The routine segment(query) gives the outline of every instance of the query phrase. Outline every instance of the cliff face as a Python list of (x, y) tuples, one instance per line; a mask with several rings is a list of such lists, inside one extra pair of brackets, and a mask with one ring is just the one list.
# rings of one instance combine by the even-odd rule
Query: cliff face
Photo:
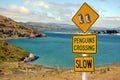
[(2, 40), (0, 40), (0, 61), (3, 61), (1, 62), (6, 61), (19, 61), (27, 56), (29, 56), (30, 53), (22, 49), (17, 47)]
[(32, 28), (30, 28), (30, 27), (18, 22), (16, 22), (13, 20), (7, 17), (0, 15), (0, 38), (12, 38), (27, 37), (38, 37), (45, 36), (43, 33), (39, 32), (36, 30)]

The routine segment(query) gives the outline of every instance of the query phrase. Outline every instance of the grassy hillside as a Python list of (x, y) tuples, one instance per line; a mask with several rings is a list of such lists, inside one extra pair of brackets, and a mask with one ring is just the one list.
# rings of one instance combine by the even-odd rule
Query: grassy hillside
[(44, 36), (44, 34), (40, 32), (39, 32), (36, 30), (32, 28), (21, 23), (15, 21), (7, 17), (0, 15), (0, 38), (12, 38), (27, 37), (39, 37)]
[(7, 61), (19, 61), (26, 56), (30, 55), (29, 54), (28, 52), (11, 44), (8, 43), (2, 40), (0, 40), (0, 62)]

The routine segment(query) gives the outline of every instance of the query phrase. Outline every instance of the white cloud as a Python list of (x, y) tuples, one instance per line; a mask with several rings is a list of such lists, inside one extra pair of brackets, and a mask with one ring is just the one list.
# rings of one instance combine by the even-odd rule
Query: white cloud
[(120, 21), (120, 17), (102, 17), (102, 20), (106, 20), (111, 21), (109, 20), (114, 21)]
[(30, 11), (26, 8), (22, 6), (10, 5), (9, 4), (8, 9), (9, 9), (14, 12), (16, 12), (24, 14), (28, 14)]
[[(31, 0), (24, 0), (25, 2), (24, 6), (10, 5), (6, 8), (0, 8), (0, 14), (2, 14), (3, 15), (11, 18), (18, 21), (24, 21), (28, 22), (26, 21), (39, 22), (54, 23), (61, 23), (74, 24), (71, 19), (72, 19), (72, 18), (76, 11), (74, 11), (76, 7), (79, 8), (80, 4), (66, 3), (63, 4), (55, 3), (46, 2), (42, 0), (34, 2)], [(108, 27), (112, 28), (116, 27), (120, 27), (120, 17), (100, 17), (95, 23), (94, 25), (93, 23), (93, 26), (100, 27)]]
[(107, 0), (100, 0), (98, 1), (102, 1), (102, 2)]
[(95, 23), (94, 25), (93, 23), (93, 26), (102, 27), (111, 28), (120, 27), (120, 17), (100, 17)]
[(63, 4), (51, 2), (46, 2), (43, 0), (36, 1), (28, 0), (24, 0), (24, 3), (27, 5), (34, 6), (32, 7), (37, 7), (45, 9), (58, 8), (64, 8), (68, 7), (66, 8), (71, 7), (79, 7), (80, 5), (80, 4), (66, 3)]
[(32, 2), (29, 0), (23, 0), (26, 2), (24, 3), (32, 6), (35, 6), (36, 8), (36, 6), (44, 8), (48, 8), (49, 6), (49, 4), (48, 4), (43, 1)]
[(33, 12), (24, 7), (20, 6), (22, 7), (19, 6), (19, 7), (15, 5), (13, 6), (13, 5), (6, 8), (0, 8), (0, 14), (11, 18), (17, 21), (30, 21), (37, 22), (35, 21), (42, 22), (46, 20), (49, 21), (47, 20), (52, 20), (52, 17), (47, 17), (49, 16), (45, 13), (39, 13), (41, 12), (37, 13)]
[(5, 7), (3, 11), (3, 8), (0, 8), (0, 14), (7, 16), (15, 20), (20, 21), (24, 21), (28, 22), (26, 21), (40, 22), (44, 22), (48, 23), (46, 22), (57, 23), (65, 23), (70, 24), (72, 23), (71, 20), (73, 14), (75, 14), (72, 12), (76, 12), (74, 10), (75, 7), (78, 7), (79, 9), (79, 4), (67, 3), (63, 3), (63, 4), (51, 2), (46, 2), (42, 0), (37, 1), (39, 0), (32, 1), (34, 0), (24, 0), (24, 1), (23, 5), (19, 6), (14, 4), (10, 5), (6, 8)]
[(28, 0), (24, 0), (24, 3), (28, 6), (30, 6), (36, 8), (40, 8), (38, 9), (42, 12), (48, 13), (46, 14), (50, 17), (54, 17), (54, 21), (52, 22), (63, 23), (71, 23), (71, 18), (73, 14), (74, 10), (73, 8), (78, 7), (79, 7), (80, 4), (66, 3), (61, 4), (59, 3), (50, 2), (46, 2), (42, 0), (36, 1)]

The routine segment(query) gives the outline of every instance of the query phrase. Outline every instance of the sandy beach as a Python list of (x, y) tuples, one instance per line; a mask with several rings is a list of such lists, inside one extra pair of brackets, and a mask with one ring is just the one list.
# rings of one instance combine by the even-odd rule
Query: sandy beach
[[(52, 68), (42, 66), (34, 65), (30, 65), (22, 63), (14, 62), (7, 63), (9, 62), (2, 64), (0, 66), (0, 80), (81, 80), (82, 73), (80, 72), (74, 72), (74, 70), (70, 69), (61, 69), (60, 67)], [(88, 80), (119, 80), (120, 78), (120, 64), (110, 64), (112, 65), (107, 65), (95, 68), (95, 71), (93, 72), (88, 72)]]

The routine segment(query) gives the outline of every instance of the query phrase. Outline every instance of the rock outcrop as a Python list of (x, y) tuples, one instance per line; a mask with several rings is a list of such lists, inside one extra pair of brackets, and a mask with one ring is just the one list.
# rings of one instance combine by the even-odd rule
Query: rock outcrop
[(40, 32), (35, 29), (30, 27), (31, 26), (26, 26), (26, 25), (15, 21), (7, 17), (0, 15), (0, 38), (4, 38), (4, 39), (8, 38), (12, 38), (27, 37), (34, 37), (32, 38), (37, 37), (46, 36), (44, 33)]
[(28, 62), (33, 61), (39, 58), (39, 57), (34, 55), (31, 53), (30, 52), (29, 56), (26, 57), (22, 60), (20, 61), (24, 63)]

